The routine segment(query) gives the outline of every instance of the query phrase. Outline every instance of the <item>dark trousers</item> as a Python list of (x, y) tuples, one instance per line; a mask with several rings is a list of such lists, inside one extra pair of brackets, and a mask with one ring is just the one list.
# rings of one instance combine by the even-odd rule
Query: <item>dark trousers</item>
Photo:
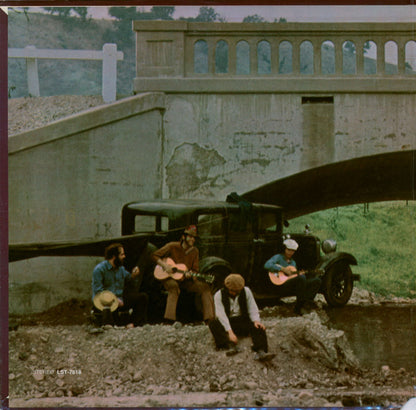
[(296, 307), (301, 308), (306, 301), (313, 301), (320, 288), (321, 284), (321, 279), (318, 277), (312, 278), (308, 278), (304, 275), (300, 275), (286, 281), (283, 285), (276, 286), (277, 292), (281, 297), (285, 296), (294, 295), (296, 296)]
[[(232, 329), (237, 336), (251, 336), (253, 344), (252, 349), (256, 351), (262, 350), (266, 352), (268, 351), (268, 347), (267, 338), (265, 330), (255, 327), (253, 322), (248, 318), (241, 316), (229, 318), (230, 324)], [(219, 320), (217, 318), (209, 322), (209, 328), (214, 338), (215, 344), (218, 349), (230, 347), (230, 343), (228, 334)]]
[[(142, 292), (134, 292), (126, 294), (123, 298), (124, 300), (124, 306), (117, 308), (114, 312), (106, 311), (105, 309), (101, 312), (94, 307), (94, 311), (102, 316), (101, 317), (100, 324), (105, 325), (105, 324), (118, 325), (125, 325), (128, 323), (132, 323), (136, 326), (141, 326), (147, 322), (147, 316), (148, 302), (149, 298), (147, 294)], [(131, 315), (127, 312), (132, 309)]]
[(148, 304), (149, 298), (147, 294), (143, 292), (133, 292), (131, 293), (127, 293), (124, 297), (124, 306), (120, 307), (120, 311), (124, 311), (132, 309), (131, 322), (136, 326), (141, 326), (147, 322), (147, 314)]

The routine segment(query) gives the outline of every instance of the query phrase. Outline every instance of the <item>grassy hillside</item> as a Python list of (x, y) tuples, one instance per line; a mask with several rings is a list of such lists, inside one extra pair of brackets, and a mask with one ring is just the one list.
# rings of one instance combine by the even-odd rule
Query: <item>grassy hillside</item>
[(313, 233), (322, 239), (333, 238), (338, 242), (338, 250), (352, 253), (358, 259), (358, 266), (354, 268), (354, 272), (361, 274), (361, 281), (357, 286), (385, 295), (390, 295), (416, 297), (416, 202), (395, 201), (397, 202), (370, 203), (367, 210), (363, 204), (322, 211), (291, 220), (288, 231), (296, 232), (303, 232), (305, 224), (310, 224)]
[[(91, 20), (83, 23), (78, 17), (67, 18), (37, 13), (29, 13), (28, 18), (22, 13), (10, 12), (8, 22), (8, 47), (21, 48), (31, 44), (39, 48), (101, 50), (105, 42), (103, 38), (106, 32), (112, 25), (111, 21), (101, 20)], [(54, 60), (38, 60), (38, 67), (41, 96), (58, 95), (101, 95), (102, 82), (102, 61)], [(120, 50), (124, 52), (124, 60), (117, 63), (117, 93), (124, 95), (131, 95), (134, 75), (135, 75), (135, 52), (133, 48)], [(28, 96), (26, 72), (26, 63), (24, 59), (9, 59), (8, 66), (8, 86), (12, 98)]]

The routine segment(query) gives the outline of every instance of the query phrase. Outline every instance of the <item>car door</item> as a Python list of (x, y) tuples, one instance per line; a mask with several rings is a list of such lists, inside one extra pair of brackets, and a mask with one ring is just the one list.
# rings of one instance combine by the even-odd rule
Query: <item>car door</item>
[(277, 210), (259, 209), (256, 215), (255, 233), (253, 240), (254, 253), (252, 275), (250, 279), (250, 284), (253, 290), (258, 293), (268, 293), (272, 285), (269, 279), (268, 273), (264, 268), (265, 262), (274, 255), (282, 250), (281, 212)]

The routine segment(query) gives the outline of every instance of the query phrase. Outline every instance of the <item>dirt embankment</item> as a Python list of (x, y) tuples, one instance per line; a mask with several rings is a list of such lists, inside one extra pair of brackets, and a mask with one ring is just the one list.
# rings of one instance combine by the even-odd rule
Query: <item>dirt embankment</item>
[(10, 136), (44, 126), (52, 122), (88, 109), (94, 107), (105, 104), (101, 96), (87, 96), (65, 95), (60, 96), (38, 97), (26, 97), (11, 99), (8, 100), (8, 135)]
[[(240, 340), (242, 352), (229, 358), (223, 351), (216, 351), (209, 329), (203, 324), (148, 325), (128, 330), (124, 328), (95, 329), (86, 320), (86, 303), (74, 301), (45, 313), (26, 318), (20, 318), (20, 325), (10, 332), (10, 350), (9, 373), (11, 403), (12, 407), (65, 406), (133, 406), (137, 407), (178, 406), (228, 407), (241, 406), (291, 406), (311, 407), (334, 406), (400, 406), (414, 395), (413, 387), (416, 383), (416, 375), (403, 369), (394, 370), (385, 365), (380, 369), (364, 369), (353, 353), (343, 332), (329, 327), (324, 303), (319, 295), (318, 309), (301, 317), (293, 316), (293, 302), (289, 299), (279, 306), (265, 308), (260, 312), (267, 329), (270, 350), (277, 355), (270, 363), (261, 363), (254, 360), (250, 338)], [(381, 303), (374, 295), (356, 289), (351, 303)]]

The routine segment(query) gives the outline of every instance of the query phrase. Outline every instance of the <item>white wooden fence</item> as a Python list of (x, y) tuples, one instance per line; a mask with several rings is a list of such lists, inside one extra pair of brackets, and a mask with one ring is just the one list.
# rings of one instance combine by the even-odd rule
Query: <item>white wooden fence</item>
[(8, 58), (26, 58), (27, 70), (28, 91), (33, 96), (40, 96), (39, 80), (37, 62), (38, 59), (71, 59), (94, 60), (103, 60), (102, 75), (102, 94), (104, 102), (112, 102), (116, 100), (117, 66), (117, 61), (124, 60), (123, 52), (117, 50), (117, 45), (105, 43), (102, 50), (72, 50), (38, 49), (34, 46), (27, 46), (23, 49), (13, 48), (8, 48)]

